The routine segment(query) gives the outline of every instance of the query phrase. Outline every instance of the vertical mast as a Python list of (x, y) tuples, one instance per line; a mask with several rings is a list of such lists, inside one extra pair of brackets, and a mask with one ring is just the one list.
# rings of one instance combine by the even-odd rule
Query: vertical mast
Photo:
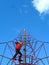
[(26, 63), (26, 29), (24, 29), (24, 63)]

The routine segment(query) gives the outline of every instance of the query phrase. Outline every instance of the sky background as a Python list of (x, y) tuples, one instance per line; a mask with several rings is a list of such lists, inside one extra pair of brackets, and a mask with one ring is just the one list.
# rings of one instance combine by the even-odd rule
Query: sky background
[(19, 34), (25, 27), (29, 33), (37, 39), (43, 41), (47, 41), (45, 42), (49, 41), (49, 0), (0, 0), (0, 42), (9, 41), (17, 37), (18, 33)]
[(0, 0), (0, 42), (7, 41), (8, 41), (15, 38), (17, 35), (18, 33), (19, 35), (19, 31), (20, 33), (22, 29), (23, 30), (25, 28), (28, 30), (31, 35), (40, 40), (49, 41), (49, 13), (46, 13), (44, 12), (45, 10), (41, 12), (40, 11), (36, 6), (35, 4), (37, 3), (33, 1), (37, 1), (35, 0)]

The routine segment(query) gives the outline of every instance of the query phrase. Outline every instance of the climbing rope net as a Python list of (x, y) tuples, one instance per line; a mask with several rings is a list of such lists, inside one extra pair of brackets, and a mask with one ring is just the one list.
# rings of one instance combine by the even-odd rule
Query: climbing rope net
[[(12, 60), (13, 55), (14, 57), (15, 51), (15, 42), (17, 41), (21, 41), (26, 43), (27, 44), (23, 44), (23, 45), (20, 51), (21, 51), (23, 55), (22, 56), (23, 61), (25, 58), (26, 62), (25, 63), (28, 63), (32, 65), (49, 65), (49, 42), (46, 42), (38, 40), (33, 37), (26, 31), (22, 31), (16, 38), (10, 41), (5, 42), (1, 42), (0, 45), (0, 65), (15, 65), (19, 64), (18, 59), (19, 55), (17, 55), (16, 59), (18, 60)], [(24, 62), (25, 61), (22, 62), (23, 64)], [(26, 52), (25, 54), (23, 53)], [(24, 46), (25, 46), (25, 47), (24, 48)]]

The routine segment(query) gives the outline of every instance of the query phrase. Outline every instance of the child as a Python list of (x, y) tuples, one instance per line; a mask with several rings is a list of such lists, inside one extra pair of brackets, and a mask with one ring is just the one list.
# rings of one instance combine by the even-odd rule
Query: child
[(16, 60), (16, 56), (19, 54), (20, 54), (19, 59), (19, 61), (23, 61), (21, 60), (22, 54), (20, 51), (21, 47), (23, 43), (21, 42), (15, 42), (16, 45), (15, 46), (16, 52), (12, 59), (12, 60)]

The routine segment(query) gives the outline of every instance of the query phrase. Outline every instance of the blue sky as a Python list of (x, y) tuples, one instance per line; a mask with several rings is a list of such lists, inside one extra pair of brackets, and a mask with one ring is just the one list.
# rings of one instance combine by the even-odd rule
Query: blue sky
[(46, 6), (47, 6), (46, 10), (45, 7), (44, 9), (45, 5), (46, 4), (48, 3), (43, 1), (45, 0), (40, 0), (44, 2), (42, 5), (43, 5), (43, 9), (41, 5), (41, 7), (42, 8), (38, 7), (39, 3), (41, 4), (41, 2), (37, 3), (37, 5), (35, 1), (34, 3), (35, 0), (0, 0), (0, 42), (9, 41), (15, 38), (16, 38), (16, 37), (21, 31), (21, 29), (22, 31), (25, 27), (31, 35), (38, 39), (42, 41), (49, 41), (49, 11), (48, 13), (49, 10), (47, 4)]
[(24, 28), (26, 28), (30, 33), (30, 34), (40, 40), (49, 41), (49, 35), (48, 37), (49, 33), (49, 14), (44, 15), (46, 14), (39, 15), (41, 14), (34, 8), (34, 7), (32, 3), (32, 0), (20, 0), (22, 1), (18, 0), (4, 0), (0, 1), (0, 41), (7, 41), (12, 39), (16, 37), (17, 33), (18, 35), (20, 31)]
[(30, 33), (30, 34), (40, 40), (49, 41), (49, 14), (44, 14), (40, 15), (40, 14), (34, 7), (32, 3), (32, 0), (20, 0), (22, 1), (18, 0), (3, 0), (1, 1), (0, 2), (0, 41), (2, 42), (3, 41), (7, 41), (12, 39), (16, 37), (17, 33), (18, 35), (20, 31), (24, 28), (26, 28)]

